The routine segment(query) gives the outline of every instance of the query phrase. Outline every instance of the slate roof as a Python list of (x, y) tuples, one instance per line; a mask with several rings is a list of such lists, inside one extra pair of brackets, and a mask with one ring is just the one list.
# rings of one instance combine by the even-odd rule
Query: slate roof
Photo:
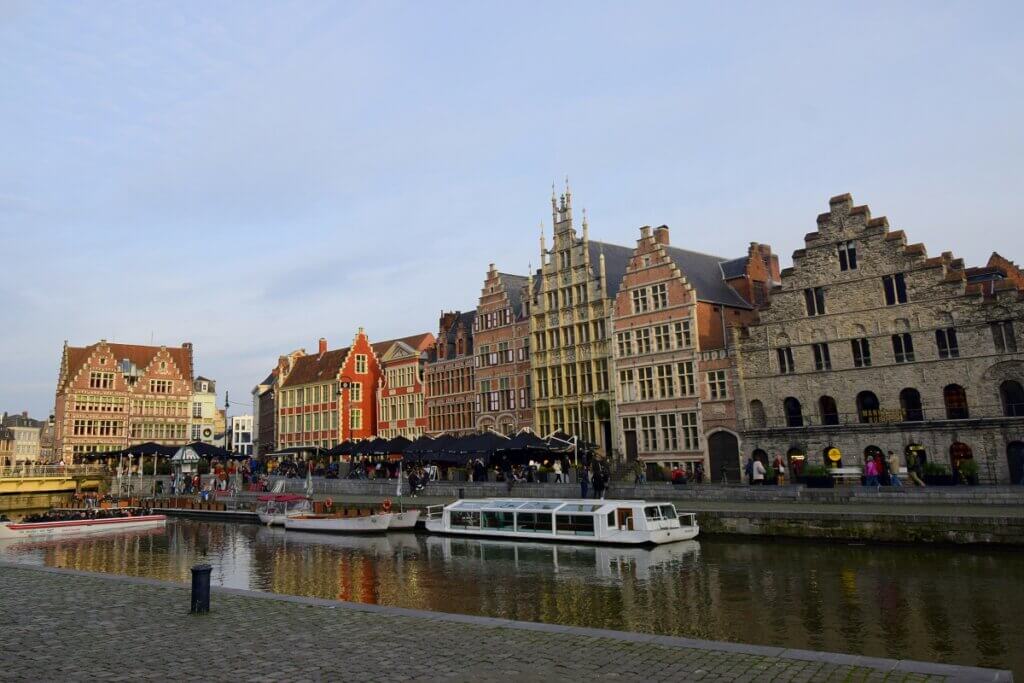
[[(706, 302), (743, 308), (751, 308), (750, 304), (724, 282), (722, 264), (730, 261), (730, 259), (672, 247), (666, 247), (666, 251), (697, 293), (698, 300)], [(632, 248), (596, 241), (589, 241), (588, 245), (593, 269), (597, 270), (599, 256), (604, 253), (608, 295), (612, 297), (616, 296), (634, 250)]]
[(375, 353), (379, 356), (383, 355), (394, 344), (400, 342), (409, 346), (419, 352), (426, 351), (434, 341), (433, 333), (427, 332), (419, 334), (375, 343), (371, 345)]
[(516, 316), (520, 315), (522, 300), (522, 292), (528, 283), (528, 276), (523, 276), (503, 273), (499, 273), (499, 278), (506, 293), (511, 308)]
[(351, 347), (346, 347), (325, 352), (323, 355), (312, 354), (296, 357), (292, 370), (281, 384), (282, 387), (302, 385), (310, 383), (331, 381), (337, 378)]
[(734, 278), (743, 277), (746, 273), (747, 261), (747, 257), (742, 257), (722, 262), (720, 265), (723, 277), (728, 280)]
[[(111, 350), (114, 362), (117, 363), (126, 358), (141, 370), (147, 367), (160, 350), (160, 346), (150, 346), (112, 343), (106, 342), (107, 347)], [(68, 377), (72, 376), (82, 367), (99, 343), (83, 347), (67, 347), (68, 359)], [(184, 376), (191, 381), (193, 376), (193, 369), (191, 365), (191, 355), (188, 349), (183, 347), (166, 347), (169, 354), (175, 364)]]

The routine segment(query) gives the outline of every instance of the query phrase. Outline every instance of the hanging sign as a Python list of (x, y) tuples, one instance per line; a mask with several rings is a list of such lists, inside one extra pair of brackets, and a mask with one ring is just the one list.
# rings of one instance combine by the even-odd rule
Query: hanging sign
[(833, 447), (828, 450), (826, 454), (829, 460), (833, 462), (839, 462), (841, 459), (841, 451), (837, 448)]

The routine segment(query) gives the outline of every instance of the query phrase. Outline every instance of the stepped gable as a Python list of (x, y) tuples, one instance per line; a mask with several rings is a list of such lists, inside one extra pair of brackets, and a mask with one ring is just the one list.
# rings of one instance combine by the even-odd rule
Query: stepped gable
[(182, 376), (191, 381), (193, 376), (191, 345), (172, 347), (113, 343), (102, 341), (83, 347), (65, 346), (65, 361), (62, 361), (61, 376), (61, 385), (79, 372), (98, 348), (102, 346), (109, 350), (111, 356), (115, 363), (127, 359), (141, 370), (147, 368), (161, 350), (166, 350), (172, 361), (177, 367)]
[(499, 272), (499, 278), (511, 308), (517, 318), (521, 316), (522, 294), (529, 281), (528, 276), (523, 276), (503, 273)]

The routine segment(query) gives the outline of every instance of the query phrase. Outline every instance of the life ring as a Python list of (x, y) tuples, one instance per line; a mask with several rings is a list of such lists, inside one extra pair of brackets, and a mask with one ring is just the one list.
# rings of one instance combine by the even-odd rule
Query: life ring
[(329, 509), (333, 507), (333, 502), (331, 498), (327, 498), (324, 502), (324, 506)]
[(382, 504), (382, 508), (385, 513), (390, 512), (390, 511), (392, 507), (392, 503), (390, 499), (389, 498), (384, 500)]

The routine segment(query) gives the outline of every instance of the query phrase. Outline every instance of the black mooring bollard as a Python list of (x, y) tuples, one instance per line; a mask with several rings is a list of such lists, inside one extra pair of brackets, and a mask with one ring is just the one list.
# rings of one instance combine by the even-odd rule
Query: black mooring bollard
[(208, 613), (210, 606), (210, 578), (212, 566), (208, 564), (200, 564), (192, 566), (191, 606), (190, 613), (195, 614)]

